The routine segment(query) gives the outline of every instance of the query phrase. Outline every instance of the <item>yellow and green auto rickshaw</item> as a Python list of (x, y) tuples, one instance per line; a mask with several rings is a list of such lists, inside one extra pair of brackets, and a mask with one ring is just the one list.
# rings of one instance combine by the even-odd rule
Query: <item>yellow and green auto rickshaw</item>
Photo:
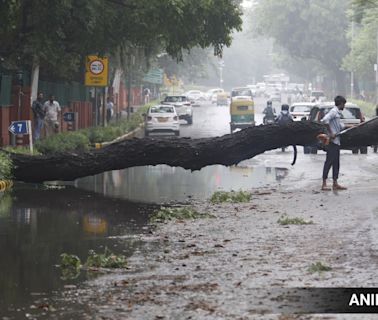
[(228, 106), (229, 104), (229, 97), (228, 99), (229, 95), (225, 92), (221, 92), (223, 93), (218, 93), (217, 96), (217, 103), (216, 101), (217, 106)]
[(254, 113), (255, 115), (253, 96), (251, 90), (248, 88), (238, 88), (232, 90), (231, 95), (231, 99), (230, 110), (231, 120), (230, 125), (231, 133), (238, 128), (242, 129), (251, 126), (255, 125)]

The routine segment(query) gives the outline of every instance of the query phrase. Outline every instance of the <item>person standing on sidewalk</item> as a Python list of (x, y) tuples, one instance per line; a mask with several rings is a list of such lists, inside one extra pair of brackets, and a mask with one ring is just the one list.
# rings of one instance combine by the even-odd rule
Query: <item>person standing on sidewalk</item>
[(49, 100), (45, 102), (44, 106), (45, 116), (45, 121), (46, 137), (48, 137), (58, 132), (59, 132), (59, 124), (61, 108), (59, 104), (55, 99), (54, 95), (50, 95)]
[(327, 147), (327, 151), (326, 160), (324, 164), (323, 171), (323, 182), (321, 190), (327, 191), (332, 189), (327, 186), (327, 180), (329, 171), (332, 166), (333, 173), (333, 190), (345, 190), (348, 189), (338, 184), (339, 171), (340, 165), (340, 138), (338, 135), (345, 127), (341, 121), (342, 113), (346, 103), (346, 99), (342, 96), (336, 96), (334, 100), (335, 106), (322, 118), (321, 122), (326, 125), (330, 136), (330, 142)]
[(39, 140), (40, 139), (41, 131), (43, 127), (45, 115), (43, 101), (43, 93), (39, 91), (37, 98), (32, 104), (32, 108), (34, 119), (34, 130), (33, 141)]
[(150, 93), (151, 93), (150, 89), (146, 87), (144, 90), (144, 104), (148, 104), (150, 101)]
[(107, 123), (109, 123), (112, 118), (114, 111), (114, 106), (113, 102), (112, 102), (110, 97), (107, 97), (106, 111), (107, 113), (106, 112), (107, 119)]

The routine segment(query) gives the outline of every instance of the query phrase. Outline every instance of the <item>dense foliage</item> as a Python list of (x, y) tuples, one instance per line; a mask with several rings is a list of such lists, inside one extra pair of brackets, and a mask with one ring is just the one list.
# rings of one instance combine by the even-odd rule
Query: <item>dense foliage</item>
[(338, 83), (340, 91), (344, 89), (343, 76), (340, 71), (342, 59), (348, 52), (348, 44), (345, 31), (348, 26), (348, 20), (346, 16), (347, 2), (343, 0), (315, 0), (311, 1), (295, 0), (288, 0), (280, 1), (270, 0), (260, 1), (253, 16), (255, 28), (259, 34), (273, 38), (278, 45), (286, 49), (292, 57), (302, 59), (312, 59), (317, 61), (323, 65), (325, 69), (333, 73), (334, 78)]
[(68, 78), (81, 74), (83, 58), (90, 53), (111, 54), (117, 51), (120, 46), (142, 48), (148, 53), (158, 48), (172, 56), (180, 58), (183, 50), (195, 47), (214, 47), (216, 54), (221, 54), (223, 47), (231, 44), (231, 32), (235, 29), (239, 30), (241, 26), (241, 12), (238, 4), (232, 0), (200, 0), (194, 2), (190, 0), (94, 0), (90, 1), (78, 0), (0, 0), (0, 34), (2, 65), (8, 67), (30, 67), (34, 61), (40, 64), (42, 72)]

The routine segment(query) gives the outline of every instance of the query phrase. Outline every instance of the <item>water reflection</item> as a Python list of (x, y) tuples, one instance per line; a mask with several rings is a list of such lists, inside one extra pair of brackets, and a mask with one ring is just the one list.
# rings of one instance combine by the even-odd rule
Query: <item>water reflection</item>
[[(32, 302), (33, 296), (49, 296), (53, 291), (61, 289), (65, 283), (61, 278), (61, 270), (53, 266), (59, 263), (61, 253), (65, 252), (75, 254), (84, 259), (90, 249), (103, 251), (105, 246), (116, 252), (129, 256), (141, 245), (134, 239), (123, 237), (121, 241), (118, 236), (125, 236), (142, 233), (147, 221), (149, 212), (153, 209), (149, 206), (136, 204), (113, 198), (107, 198), (95, 193), (78, 190), (71, 187), (61, 190), (44, 190), (27, 186), (22, 187), (18, 186), (11, 193), (3, 194), (0, 200), (0, 316), (7, 316), (24, 315)], [(85, 279), (84, 273), (75, 281), (81, 281)]]
[(137, 167), (124, 170), (108, 172), (99, 175), (77, 180), (75, 185), (80, 188), (97, 192), (105, 195), (114, 196), (127, 199), (134, 201), (148, 203), (159, 203), (171, 201), (183, 201), (187, 200), (189, 196), (200, 199), (205, 199), (210, 197), (212, 193), (218, 190), (237, 190), (241, 189), (248, 190), (252, 188), (256, 188), (283, 181), (289, 173), (288, 169), (284, 168), (271, 168), (263, 166), (233, 166), (228, 168), (220, 165), (206, 167), (199, 171), (192, 172), (181, 168), (161, 165), (155, 166)]

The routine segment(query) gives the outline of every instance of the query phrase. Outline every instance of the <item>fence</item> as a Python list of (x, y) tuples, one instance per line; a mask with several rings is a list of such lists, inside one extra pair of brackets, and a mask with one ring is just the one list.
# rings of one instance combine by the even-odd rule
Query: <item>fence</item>
[(56, 100), (63, 106), (68, 106), (71, 102), (76, 101), (90, 101), (90, 93), (89, 88), (81, 84), (76, 82), (68, 83), (56, 83), (44, 81), (39, 81), (38, 91), (43, 92), (47, 99), (50, 94), (54, 95)]

